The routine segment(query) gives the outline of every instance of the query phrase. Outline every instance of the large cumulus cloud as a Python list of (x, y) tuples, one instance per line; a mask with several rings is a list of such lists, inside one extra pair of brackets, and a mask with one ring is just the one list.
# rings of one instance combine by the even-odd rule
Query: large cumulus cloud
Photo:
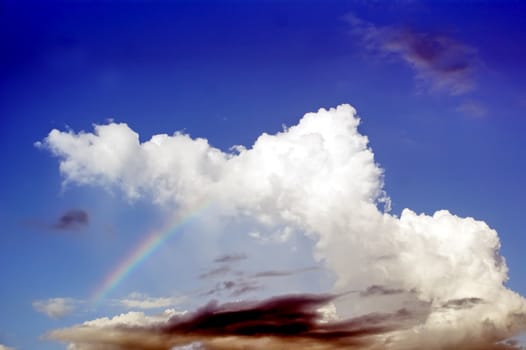
[(315, 255), (336, 277), (334, 292), (363, 291), (350, 294), (348, 298), (333, 301), (339, 318), (346, 319), (374, 313), (395, 313), (400, 309), (426, 316), (408, 330), (404, 329), (389, 337), (391, 346), (406, 348), (425, 346), (438, 349), (464, 344), (468, 340), (493, 344), (524, 329), (526, 306), (524, 299), (504, 286), (507, 276), (507, 267), (499, 252), (500, 245), (497, 233), (485, 223), (471, 218), (461, 218), (443, 209), (431, 215), (417, 213), (405, 208), (399, 217), (388, 212), (389, 200), (383, 190), (383, 171), (375, 161), (367, 138), (358, 131), (359, 121), (353, 106), (342, 105), (334, 108), (306, 114), (295, 126), (274, 135), (262, 134), (250, 148), (234, 147), (232, 152), (224, 152), (209, 145), (206, 139), (195, 139), (182, 133), (155, 135), (148, 141), (141, 143), (137, 134), (125, 124), (96, 125), (93, 133), (52, 130), (40, 145), (47, 148), (60, 159), (60, 170), (67, 182), (120, 188), (130, 199), (145, 195), (160, 205), (175, 205), (181, 212), (190, 211), (206, 202), (214, 203), (214, 209), (220, 217), (242, 217), (264, 225), (284, 227), (303, 233), (315, 239)]

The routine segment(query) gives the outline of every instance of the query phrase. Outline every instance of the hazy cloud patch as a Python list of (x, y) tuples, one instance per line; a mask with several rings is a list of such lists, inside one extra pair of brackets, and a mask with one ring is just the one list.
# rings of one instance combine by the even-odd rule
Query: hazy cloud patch
[(457, 107), (457, 110), (467, 116), (478, 119), (482, 119), (488, 116), (489, 112), (485, 105), (479, 102), (471, 100), (467, 100), (469, 101), (465, 101)]
[(152, 297), (142, 293), (134, 292), (124, 298), (115, 300), (115, 303), (120, 306), (130, 309), (153, 309), (164, 308), (177, 305), (184, 301), (184, 297)]
[(39, 312), (43, 313), (52, 318), (56, 319), (61, 318), (72, 313), (77, 307), (81, 301), (71, 298), (50, 298), (52, 299), (34, 301), (32, 304), (34, 309)]
[(15, 350), (15, 348), (6, 346), (1, 344), (0, 345), (0, 350)]

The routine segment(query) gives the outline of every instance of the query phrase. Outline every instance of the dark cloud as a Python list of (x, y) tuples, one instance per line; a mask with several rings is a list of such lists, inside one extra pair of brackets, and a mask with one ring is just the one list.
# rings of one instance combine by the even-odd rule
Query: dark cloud
[(474, 72), (481, 65), (476, 49), (444, 35), (418, 32), (410, 28), (401, 28), (389, 26), (377, 26), (350, 14), (347, 18), (352, 27), (352, 32), (361, 42), (369, 52), (377, 54), (381, 57), (398, 59), (406, 63), (414, 70), (417, 81), (425, 86), (429, 91), (444, 92), (453, 95), (463, 95), (475, 88)]
[(247, 259), (247, 256), (244, 254), (227, 254), (214, 259), (214, 262), (219, 263), (230, 263), (239, 261)]
[(177, 316), (170, 320), (167, 325), (161, 328), (161, 332), (172, 334), (199, 334), (205, 336), (255, 336), (292, 337), (329, 340), (336, 340), (344, 342), (354, 342), (358, 337), (381, 333), (396, 328), (390, 321), (398, 322), (412, 316), (404, 310), (392, 314), (372, 314), (340, 322), (330, 323), (319, 323), (320, 315), (316, 310), (333, 300), (336, 296), (330, 295), (290, 295), (254, 303), (240, 302), (220, 305), (214, 302), (190, 315)]
[[(220, 304), (214, 300), (194, 312), (175, 315), (164, 321), (127, 326), (123, 323), (108, 325), (96, 326), (92, 323), (54, 331), (47, 335), (52, 339), (74, 343), (87, 350), (102, 349), (149, 349), (168, 350), (176, 346), (199, 343), (199, 349), (216, 350), (277, 350), (286, 348), (308, 350), (397, 349), (421, 349), (430, 348), (444, 350), (460, 349), (465, 350), (520, 350), (518, 343), (508, 340), (510, 333), (501, 333), (495, 325), (488, 321), (483, 321), (485, 330), (483, 336), (471, 337), (444, 344), (437, 348), (435, 338), (418, 338), (419, 343), (410, 342), (408, 347), (400, 346), (404, 339), (399, 338), (400, 334), (415, 334), (412, 332), (402, 333), (424, 320), (426, 315), (419, 314), (418, 311), (404, 308), (388, 313), (371, 313), (349, 319), (333, 321), (323, 320), (320, 310), (345, 295), (320, 294), (300, 294), (280, 296), (260, 301), (248, 301)], [(526, 318), (522, 313), (510, 318), (510, 331), (524, 326)], [(451, 305), (461, 305), (481, 302), (475, 298), (451, 300)], [(225, 289), (235, 288), (236, 283), (225, 282)]]
[(76, 209), (72, 209), (63, 214), (58, 220), (57, 222), (52, 225), (53, 228), (59, 230), (72, 230), (81, 228), (89, 224), (89, 217), (87, 212), (83, 210)]

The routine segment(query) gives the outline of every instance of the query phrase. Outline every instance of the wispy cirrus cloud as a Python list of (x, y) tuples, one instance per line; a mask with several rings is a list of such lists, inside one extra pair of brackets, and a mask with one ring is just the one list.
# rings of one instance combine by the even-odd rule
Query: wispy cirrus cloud
[(403, 28), (392, 26), (379, 26), (358, 17), (353, 14), (349, 14), (345, 17), (351, 26), (351, 33), (360, 40), (367, 51), (385, 58), (394, 58), (410, 66), (413, 70), (419, 86), (430, 92), (440, 92), (452, 95), (463, 95), (471, 91), (476, 87), (475, 72), (481, 63), (475, 48), (446, 35), (419, 32), (407, 27)]

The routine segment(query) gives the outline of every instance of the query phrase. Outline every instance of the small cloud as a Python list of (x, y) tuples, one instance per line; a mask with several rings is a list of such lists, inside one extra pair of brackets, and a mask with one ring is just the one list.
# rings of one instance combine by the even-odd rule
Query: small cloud
[(468, 309), (485, 302), (484, 300), (480, 298), (473, 297), (471, 298), (453, 299), (448, 301), (442, 305), (443, 308), (452, 309)]
[(246, 294), (250, 292), (262, 289), (262, 286), (252, 280), (242, 279), (236, 280), (229, 280), (220, 282), (216, 284), (213, 288), (202, 294), (202, 295), (206, 296), (222, 294), (226, 294), (232, 297), (238, 297), (242, 295)]
[(214, 262), (219, 263), (229, 263), (247, 259), (247, 256), (244, 254), (227, 254), (214, 259)]
[(89, 223), (89, 217), (86, 211), (77, 209), (72, 209), (63, 214), (58, 220), (57, 222), (52, 225), (52, 228), (59, 230), (73, 230), (81, 228), (87, 226)]
[(362, 43), (369, 52), (377, 55), (382, 58), (395, 58), (409, 65), (415, 73), (415, 79), (431, 92), (443, 92), (453, 95), (463, 95), (475, 88), (474, 70), (481, 64), (476, 49), (447, 36), (414, 31), (410, 28), (401, 28), (390, 26), (378, 26), (357, 17), (350, 13), (346, 18), (352, 27), (351, 33), (360, 39)]
[(34, 309), (39, 312), (43, 313), (50, 317), (54, 319), (58, 319), (72, 313), (76, 309), (77, 305), (80, 301), (70, 298), (50, 298), (52, 299), (34, 301), (32, 304)]
[(0, 344), (0, 350), (15, 350), (15, 348), (10, 347)]
[(308, 267), (294, 270), (271, 270), (259, 272), (252, 275), (252, 277), (256, 278), (275, 277), (285, 277), (293, 275), (300, 273), (318, 270), (319, 268), (315, 266), (310, 266), (312, 267)]
[(475, 101), (466, 101), (460, 105), (456, 110), (470, 117), (481, 119), (487, 117), (488, 113), (487, 109), (484, 105), (479, 102)]
[(397, 289), (389, 288), (383, 286), (377, 285), (373, 285), (369, 287), (364, 291), (360, 292), (360, 296), (363, 297), (375, 296), (382, 295), (392, 295), (404, 293), (405, 291), (401, 289)]
[(222, 276), (231, 272), (231, 268), (228, 266), (222, 266), (215, 268), (208, 271), (198, 276), (202, 279), (215, 277)]
[(245, 294), (259, 290), (263, 289), (264, 288), (260, 285), (254, 282), (250, 281), (247, 281), (243, 283), (239, 283), (234, 286), (231, 287), (230, 297), (238, 297)]
[(129, 309), (151, 309), (164, 308), (176, 305), (181, 303), (185, 299), (182, 297), (151, 297), (145, 294), (133, 292), (125, 298), (116, 300), (116, 303), (119, 305)]
[(23, 224), (33, 228), (55, 231), (69, 231), (82, 229), (89, 225), (89, 217), (88, 213), (84, 210), (78, 209), (70, 209), (62, 214), (62, 215), (52, 222), (41, 220), (28, 220)]

